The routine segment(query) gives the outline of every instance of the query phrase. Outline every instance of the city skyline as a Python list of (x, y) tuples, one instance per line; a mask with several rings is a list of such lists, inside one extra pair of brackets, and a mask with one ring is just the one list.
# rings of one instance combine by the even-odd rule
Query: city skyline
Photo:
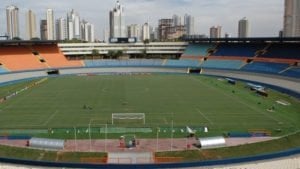
[[(132, 24), (137, 24), (141, 25), (147, 21), (152, 27), (157, 27), (159, 18), (171, 18), (175, 14), (182, 17), (187, 13), (195, 18), (195, 33), (209, 35), (209, 28), (213, 25), (218, 25), (222, 26), (223, 34), (228, 33), (233, 37), (237, 36), (237, 25), (240, 18), (247, 17), (251, 23), (251, 32), (250, 36), (278, 36), (278, 32), (283, 29), (284, 0), (267, 0), (263, 1), (253, 0), (247, 2), (236, 0), (216, 0), (212, 2), (211, 1), (197, 0), (165, 0), (161, 1), (155, 0), (121, 0), (120, 2), (124, 7), (125, 12), (126, 26)], [(5, 19), (5, 8), (10, 5), (14, 5), (18, 6), (20, 14), (20, 25), (25, 25), (25, 12), (30, 9), (37, 14), (37, 22), (45, 18), (45, 12), (47, 8), (53, 8), (55, 20), (61, 17), (66, 17), (66, 13), (72, 9), (74, 9), (79, 12), (81, 17), (91, 23), (95, 24), (96, 38), (103, 39), (103, 35), (104, 29), (109, 29), (109, 11), (115, 6), (116, 0), (104, 0), (100, 1), (94, 0), (86, 0), (89, 2), (76, 1), (72, 1), (72, 3), (66, 0), (41, 1), (37, 2), (34, 0), (26, 0), (26, 2), (19, 0), (3, 0), (0, 13), (0, 22), (5, 23), (0, 25), (0, 34), (4, 35), (6, 26)], [(25, 30), (20, 30), (22, 38), (23, 36), (24, 38)]]

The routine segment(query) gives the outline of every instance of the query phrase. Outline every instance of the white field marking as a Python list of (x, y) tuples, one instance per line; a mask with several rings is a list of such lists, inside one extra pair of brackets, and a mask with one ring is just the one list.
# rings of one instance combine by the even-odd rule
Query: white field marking
[(106, 88), (104, 88), (100, 91), (104, 92), (108, 92)]
[(281, 100), (276, 101), (277, 104), (280, 104), (284, 106), (288, 106), (291, 105), (289, 102)]
[[(274, 121), (278, 123), (278, 122), (282, 122), (278, 120), (272, 116), (271, 116), (264, 112), (262, 112), (256, 108), (236, 98), (231, 96), (224, 92), (219, 90), (216, 90), (226, 96), (231, 98), (240, 103), (253, 110), (256, 112), (257, 112)], [(204, 83), (201, 80), (195, 79), (193, 76), (192, 79), (196, 80), (203, 84), (205, 86), (215, 90), (216, 92), (215, 88)]]
[(205, 116), (205, 114), (203, 114), (197, 107), (197, 110), (203, 118), (207, 121), (212, 125), (214, 125), (214, 124), (210, 119)]
[(48, 117), (48, 118), (43, 124), (43, 126), (46, 126), (53, 118), (59, 111), (57, 110), (52, 114)]

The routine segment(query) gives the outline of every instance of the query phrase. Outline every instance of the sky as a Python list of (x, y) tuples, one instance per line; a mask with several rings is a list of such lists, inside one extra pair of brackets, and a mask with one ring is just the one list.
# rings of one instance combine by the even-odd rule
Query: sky
[[(183, 17), (186, 13), (195, 17), (195, 33), (209, 35), (209, 28), (218, 25), (222, 26), (222, 34), (228, 33), (233, 37), (237, 37), (238, 21), (242, 18), (246, 16), (250, 23), (250, 36), (255, 37), (278, 36), (278, 32), (283, 28), (284, 0), (119, 0), (125, 10), (125, 19), (126, 25), (133, 24), (142, 24), (148, 21), (152, 27), (157, 27), (159, 18), (171, 18), (174, 13)], [(36, 13), (38, 24), (41, 19), (46, 18), (46, 9), (50, 8), (54, 9), (54, 16), (56, 19), (60, 17), (66, 17), (67, 13), (73, 9), (78, 12), (81, 18), (86, 20), (95, 25), (95, 37), (102, 40), (104, 34), (104, 30), (109, 28), (109, 11), (114, 7), (117, 0), (1, 0), (0, 9), (0, 34), (3, 35), (6, 31), (6, 15), (5, 8), (9, 5), (16, 5), (19, 9), (20, 24), (21, 28), (25, 28), (25, 13), (30, 9)], [(21, 37), (24, 38), (25, 34), (25, 29), (20, 29)]]

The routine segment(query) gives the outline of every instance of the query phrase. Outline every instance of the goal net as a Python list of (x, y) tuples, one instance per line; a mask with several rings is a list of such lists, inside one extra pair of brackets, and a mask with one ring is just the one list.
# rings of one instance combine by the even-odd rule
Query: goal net
[(117, 124), (134, 123), (145, 124), (145, 113), (112, 113), (112, 124)]

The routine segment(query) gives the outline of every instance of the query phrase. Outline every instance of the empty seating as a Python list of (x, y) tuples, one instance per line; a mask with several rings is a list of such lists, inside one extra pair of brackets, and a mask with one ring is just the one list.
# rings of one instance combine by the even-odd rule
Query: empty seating
[(0, 73), (4, 73), (8, 72), (4, 67), (0, 65)]
[(298, 43), (277, 43), (275, 44), (276, 43), (272, 44), (268, 47), (265, 53), (260, 56), (260, 57), (273, 58), (291, 59), (300, 59), (300, 44)]
[(199, 62), (195, 60), (167, 60), (166, 64), (163, 66), (170, 67), (199, 67), (200, 62)]
[(32, 52), (29, 47), (23, 46), (10, 46), (6, 47), (0, 47), (0, 63), (2, 64), (8, 69), (12, 71), (19, 71), (26, 70), (41, 69), (46, 68), (46, 66), (44, 63), (40, 62), (39, 58), (32, 54)]
[(239, 44), (241, 43), (222, 43), (218, 45), (218, 46), (215, 53), (214, 52), (213, 56), (229, 56), (248, 57), (253, 57), (255, 56), (257, 51), (260, 50), (265, 49), (263, 48), (267, 45), (264, 44), (246, 43)]
[(143, 66), (147, 67), (147, 66), (151, 67), (155, 67), (163, 65), (162, 64), (162, 60), (158, 59), (139, 59), (121, 60), (115, 60), (109, 59), (105, 60), (84, 60), (86, 67), (139, 67)]
[(239, 60), (218, 60), (211, 59), (207, 60), (201, 64), (201, 67), (204, 68), (208, 68), (225, 69), (239, 69), (244, 63), (243, 61)]
[(289, 66), (289, 64), (284, 63), (280, 63), (264, 62), (253, 62), (246, 65), (242, 68), (242, 70), (256, 72), (274, 73), (278, 73), (288, 68)]
[(300, 78), (300, 67), (294, 67), (296, 68), (292, 68), (286, 71), (281, 74), (282, 75), (293, 77)]
[(208, 55), (208, 50), (214, 47), (214, 44), (210, 44), (209, 43), (205, 44), (192, 44), (188, 45), (185, 51), (182, 56), (183, 57), (193, 56), (196, 57), (201, 57), (201, 56), (203, 57)]
[(71, 61), (67, 60), (63, 54), (56, 45), (35, 45), (37, 46), (33, 46), (33, 50), (37, 51), (38, 52), (40, 57), (44, 59), (49, 66), (53, 68), (68, 67), (82, 67), (83, 65), (81, 61)]

